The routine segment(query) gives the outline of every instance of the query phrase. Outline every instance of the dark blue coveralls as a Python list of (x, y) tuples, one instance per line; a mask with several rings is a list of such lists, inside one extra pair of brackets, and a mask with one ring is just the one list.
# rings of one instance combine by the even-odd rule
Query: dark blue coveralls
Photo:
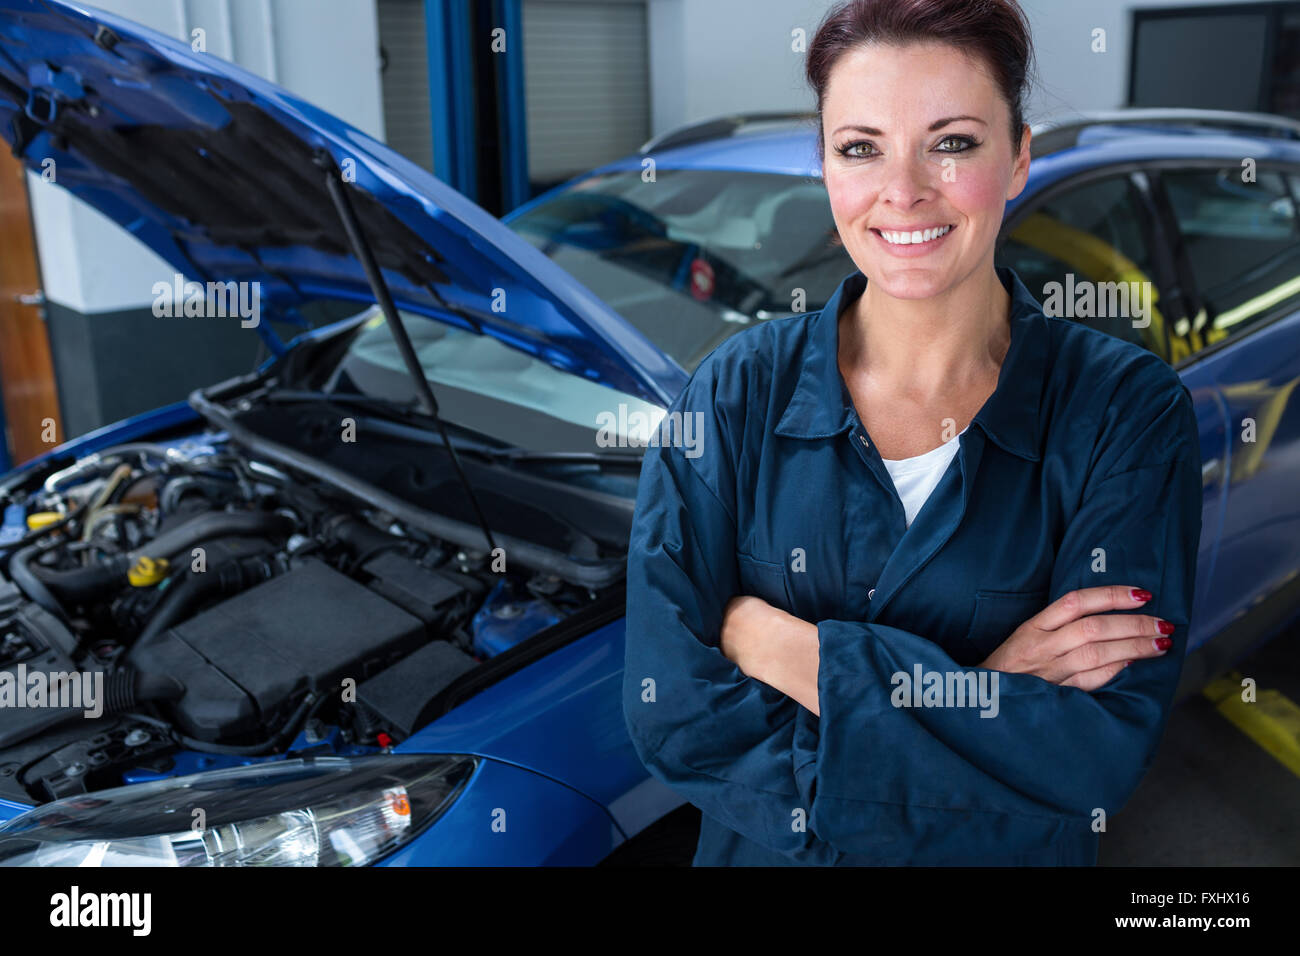
[[(944, 865), (1095, 864), (1101, 824), (1123, 806), (1149, 765), (1164, 727), (1185, 655), (1201, 524), (1200, 452), (1191, 396), (1172, 367), (1141, 347), (1067, 320), (1048, 317), (1013, 271), (997, 268), (1011, 297), (1011, 339), (995, 390), (960, 440), (959, 452), (909, 528), (893, 483), (855, 409), (837, 365), (838, 317), (866, 288), (862, 272), (848, 275), (822, 311), (765, 322), (725, 341), (699, 366), (669, 412), (700, 414), (696, 450), (669, 439), (647, 448), (641, 473), (628, 565), (624, 715), (637, 753), (650, 772), (704, 812), (695, 865), (883, 864)], [(1058, 685), (1035, 676), (998, 672), (997, 716), (970, 706), (899, 706), (900, 674), (970, 672), (1022, 623), (1068, 591), (1109, 583), (1146, 588), (1155, 597), (1135, 610), (1174, 622), (1173, 648), (1162, 657), (1138, 660), (1094, 693)], [(819, 716), (734, 666), (717, 647), (724, 607), (735, 594), (753, 594), (819, 627)]]

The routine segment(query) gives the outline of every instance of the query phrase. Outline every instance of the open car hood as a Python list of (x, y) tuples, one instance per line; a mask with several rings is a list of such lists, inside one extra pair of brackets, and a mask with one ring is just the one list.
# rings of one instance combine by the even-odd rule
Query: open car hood
[[(27, 167), (40, 172), (54, 160), (55, 181), (127, 229), (192, 281), (260, 282), (261, 306), (268, 316), (293, 322), (295, 305), (318, 299), (374, 300), (327, 191), (320, 153), (351, 182), (351, 201), (399, 308), (488, 334), (564, 370), (665, 406), (688, 379), (680, 367), (595, 295), (486, 211), (380, 142), (245, 70), (120, 17), (60, 0), (0, 0), (0, 132)], [(265, 321), (257, 327), (278, 355), (285, 345)]]

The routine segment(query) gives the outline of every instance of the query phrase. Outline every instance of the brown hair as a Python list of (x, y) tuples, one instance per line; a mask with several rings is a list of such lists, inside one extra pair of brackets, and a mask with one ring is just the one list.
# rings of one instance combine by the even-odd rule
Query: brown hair
[(1018, 151), (1022, 140), (1024, 104), (1033, 52), (1028, 21), (1017, 0), (847, 0), (831, 10), (822, 21), (810, 45), (805, 62), (805, 76), (815, 93), (818, 119), (817, 156), (824, 160), (823, 102), (832, 68), (842, 55), (868, 42), (901, 45), (914, 42), (936, 42), (950, 44), (982, 60), (1011, 111), (1011, 140)]

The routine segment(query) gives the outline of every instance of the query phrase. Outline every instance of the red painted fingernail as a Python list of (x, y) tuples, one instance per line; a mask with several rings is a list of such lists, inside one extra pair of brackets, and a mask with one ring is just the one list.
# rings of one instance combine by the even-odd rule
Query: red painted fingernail
[(1134, 588), (1136, 589), (1131, 589), (1131, 596), (1133, 600), (1140, 602), (1145, 602), (1151, 600), (1153, 596), (1152, 593), (1144, 589)]
[(1165, 651), (1172, 647), (1173, 643), (1172, 639), (1167, 637), (1160, 637), (1155, 639), (1155, 643), (1158, 649)]
[(1162, 619), (1157, 621), (1158, 630), (1162, 634), (1168, 635), (1173, 633), (1175, 629), (1175, 625), (1171, 622)]

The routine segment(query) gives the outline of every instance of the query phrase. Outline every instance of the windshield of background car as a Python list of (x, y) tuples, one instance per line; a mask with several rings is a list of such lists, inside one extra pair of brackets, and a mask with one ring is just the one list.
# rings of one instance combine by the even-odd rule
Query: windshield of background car
[(597, 175), (583, 180), (522, 213), (507, 224), (578, 279), (690, 373), (722, 340), (762, 320), (821, 309), (845, 276), (857, 268), (840, 241), (821, 179), (779, 174), (658, 167), (653, 181), (644, 181), (641, 169)]

